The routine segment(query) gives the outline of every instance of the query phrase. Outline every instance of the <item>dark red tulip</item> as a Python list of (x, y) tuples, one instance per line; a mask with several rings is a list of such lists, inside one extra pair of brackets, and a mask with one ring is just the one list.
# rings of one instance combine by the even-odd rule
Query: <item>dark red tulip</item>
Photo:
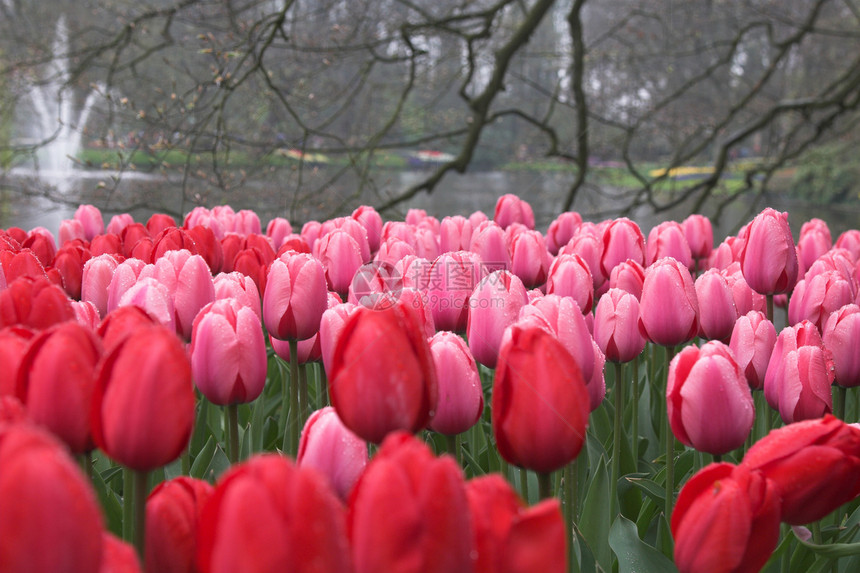
[(781, 499), (781, 520), (793, 525), (800, 525), (817, 521), (860, 494), (860, 429), (845, 423), (831, 415), (826, 415), (822, 418), (794, 423), (772, 431), (753, 445), (743, 458), (741, 465), (753, 471), (759, 471), (774, 483)]
[(96, 445), (112, 458), (127, 467), (140, 471), (149, 471), (174, 461), (188, 444), (194, 420), (195, 398), (188, 355), (175, 333), (161, 326), (140, 327), (116, 344), (104, 357), (98, 372), (92, 408), (91, 429)]
[(73, 453), (80, 454), (93, 448), (89, 423), (92, 398), (95, 382), (95, 370), (101, 355), (101, 345), (92, 331), (71, 321), (49, 328), (33, 339), (20, 364), (17, 388), (17, 395), (26, 406), (32, 420), (44, 426), (66, 443)]
[(551, 472), (574, 460), (583, 446), (589, 413), (590, 400), (581, 371), (571, 355), (552, 334), (542, 328), (513, 325), (510, 330), (511, 336), (501, 347), (492, 393), (492, 424), (499, 452), (509, 463), (540, 472)]
[(779, 536), (780, 508), (779, 493), (775, 485), (761, 473), (727, 463), (708, 465), (693, 476), (681, 490), (671, 518), (671, 529), (675, 542), (674, 559), (680, 573), (755, 573), (761, 570), (776, 547)]
[(3, 571), (37, 573), (98, 573), (102, 555), (102, 516), (96, 495), (86, 477), (63, 445), (47, 432), (29, 422), (0, 425), (0, 536), (0, 565)]
[(362, 306), (351, 312), (338, 336), (329, 373), (331, 401), (345, 425), (364, 440), (379, 444), (386, 435), (395, 430), (419, 431), (427, 426), (436, 408), (438, 389), (435, 367), (427, 341), (414, 314), (403, 306), (396, 304), (380, 310), (373, 310)]
[(566, 535), (558, 500), (554, 498), (543, 501), (532, 507), (527, 507), (507, 481), (500, 474), (490, 474), (468, 480), (466, 488), (472, 527), (474, 573), (508, 573), (532, 571), (546, 573), (562, 573), (567, 571)]
[(150, 259), (145, 261), (148, 263), (154, 262), (167, 252), (174, 250), (187, 250), (194, 254), (198, 254), (198, 249), (193, 237), (184, 229), (173, 226), (164, 229), (158, 233), (153, 233), (153, 247), (151, 253)]
[(220, 478), (211, 497), (201, 510), (197, 540), (197, 567), (201, 573), (276, 573), (287, 571), (298, 573), (349, 573), (353, 570), (347, 538), (344, 508), (322, 476), (311, 468), (297, 468), (289, 458), (273, 454), (256, 456), (232, 468)]
[(202, 508), (211, 496), (214, 490), (213, 486), (203, 480), (183, 476), (162, 482), (154, 488), (147, 498), (146, 507), (145, 560), (146, 571), (150, 573), (196, 573), (195, 561), (197, 552), (197, 536)]
[(76, 242), (68, 242), (58, 250), (51, 267), (58, 270), (62, 280), (62, 285), (69, 297), (76, 300), (80, 300), (81, 296), (82, 280), (83, 269), (84, 265), (92, 256), (88, 248)]
[(354, 487), (349, 500), (348, 528), (356, 573), (408, 573), (412, 572), (435, 573), (467, 572), (472, 570), (470, 521), (462, 471), (454, 459), (446, 455), (436, 459), (424, 443), (402, 432), (398, 432), (388, 437)]

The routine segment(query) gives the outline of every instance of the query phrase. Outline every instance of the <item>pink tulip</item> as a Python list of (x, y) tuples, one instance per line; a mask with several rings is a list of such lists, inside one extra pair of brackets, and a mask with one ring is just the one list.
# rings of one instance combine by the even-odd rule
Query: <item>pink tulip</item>
[(849, 387), (860, 386), (860, 307), (856, 304), (848, 304), (831, 313), (823, 329), (823, 343), (832, 356), (835, 369), (835, 382), (843, 387)]
[(838, 271), (826, 271), (820, 274), (808, 275), (797, 283), (789, 301), (788, 310), (788, 321), (791, 326), (805, 320), (810, 320), (821, 332), (830, 314), (845, 305), (854, 302), (856, 298), (856, 288), (853, 282), (846, 280)]
[(573, 254), (578, 254), (587, 265), (591, 273), (594, 291), (597, 292), (603, 286), (607, 279), (600, 269), (600, 263), (602, 256), (603, 246), (602, 242), (603, 232), (598, 226), (592, 223), (584, 222), (578, 229), (572, 240), (559, 251), (559, 256)]
[(469, 250), (477, 255), (488, 272), (496, 270), (509, 270), (511, 266), (511, 256), (503, 228), (493, 221), (488, 221), (476, 227), (472, 234)]
[(767, 312), (767, 301), (766, 296), (755, 291), (749, 287), (744, 277), (738, 262), (733, 262), (721, 271), (732, 293), (732, 297), (739, 316), (741, 316), (753, 310)]
[(292, 227), (287, 219), (280, 217), (275, 217), (268, 222), (266, 229), (266, 234), (271, 240), (276, 251), (280, 248), (286, 238), (293, 233)]
[(818, 218), (814, 218), (802, 224), (799, 234), (797, 245), (799, 263), (802, 268), (807, 269), (818, 259), (818, 257), (829, 251), (832, 246), (832, 237), (826, 222)]
[(561, 213), (561, 214), (550, 223), (546, 236), (546, 241), (549, 251), (553, 255), (557, 255), (560, 249), (568, 243), (574, 235), (577, 229), (582, 223), (582, 218), (579, 213), (572, 211)]
[[(430, 259), (434, 259), (441, 254), (439, 244), (439, 240), (437, 232), (427, 226), (418, 226), (415, 231), (415, 243), (414, 254), (420, 257)], [(413, 254), (408, 252), (405, 254)]]
[(75, 321), (89, 330), (94, 331), (97, 327), (101, 320), (101, 318), (97, 309), (94, 304), (88, 301), (70, 301), (75, 315)]
[(469, 308), (469, 297), (477, 285), (485, 275), (485, 267), (479, 256), (469, 251), (460, 251), (441, 255), (435, 259), (428, 271), (428, 282), (427, 295), (437, 330), (448, 330), (456, 332), (466, 331)]
[(120, 235), (124, 228), (134, 223), (133, 217), (127, 213), (120, 213), (122, 214), (112, 215), (105, 232)]
[(430, 424), (431, 429), (442, 434), (455, 435), (468, 430), (480, 419), (484, 403), (481, 382), (476, 363), (466, 343), (460, 336), (448, 331), (441, 331), (428, 340), (436, 369), (438, 380), (438, 401), (435, 415)]
[(660, 346), (673, 346), (689, 341), (697, 335), (699, 306), (693, 280), (687, 267), (670, 257), (659, 259), (646, 268), (640, 305), (639, 328), (644, 337)]
[(404, 306), (412, 312), (416, 319), (419, 328), (426, 338), (430, 338), (436, 334), (436, 330), (432, 312), (426, 294), (414, 288), (404, 288), (398, 292), (390, 294), (395, 298), (396, 303)]
[(539, 232), (531, 230), (520, 233), (511, 241), (511, 271), (521, 279), (527, 288), (537, 287), (545, 283), (552, 260), (545, 243), (543, 236)]
[(215, 300), (228, 299), (236, 299), (243, 305), (253, 310), (262, 321), (261, 297), (258, 290), (252, 278), (237, 272), (231, 272), (229, 273), (220, 273), (213, 278), (213, 284), (215, 295)]
[(172, 298), (168, 289), (156, 279), (151, 277), (140, 278), (140, 279), (125, 292), (119, 302), (118, 307), (127, 306), (135, 306), (143, 310), (159, 323), (170, 329), (176, 331), (176, 316)]
[(107, 290), (107, 305), (106, 309), (108, 313), (120, 306), (120, 302), (123, 296), (130, 288), (136, 284), (138, 278), (146, 263), (138, 259), (130, 258), (119, 264), (114, 271)]
[(708, 258), (705, 268), (715, 268), (719, 270), (725, 269), (735, 262), (740, 263), (740, 255), (745, 244), (745, 240), (739, 237), (729, 236), (719, 246), (712, 250)]
[(718, 340), (727, 342), (730, 337), (739, 313), (734, 301), (733, 294), (725, 277), (721, 272), (715, 269), (710, 269), (699, 275), (695, 282), (696, 295), (699, 301), (708, 301), (699, 307), (699, 337), (710, 340)]
[(469, 215), (468, 219), (472, 225), (473, 229), (482, 223), (489, 220), (488, 216), (483, 212), (478, 210)]
[(834, 378), (832, 358), (824, 346), (817, 327), (809, 321), (805, 320), (795, 325), (784, 328), (779, 334), (765, 375), (764, 386), (765, 397), (772, 408), (779, 410), (781, 417), (786, 424), (820, 417), (832, 411), (831, 385)]
[(745, 246), (740, 258), (742, 272), (749, 286), (761, 294), (776, 294), (789, 292), (794, 288), (798, 274), (798, 258), (788, 221), (788, 214), (779, 212), (767, 207), (749, 224)]
[(82, 223), (84, 231), (84, 238), (89, 241), (96, 236), (104, 233), (104, 222), (101, 211), (96, 207), (92, 205), (81, 205), (75, 210), (74, 218)]
[(167, 288), (172, 300), (175, 313), (175, 323), (178, 335), (186, 340), (190, 340), (194, 320), (200, 310), (215, 299), (214, 283), (208, 265), (200, 255), (192, 255), (188, 250), (173, 250), (167, 252), (153, 264), (142, 269), (138, 281), (151, 276)]
[(666, 395), (668, 415), (672, 431), (681, 442), (698, 450), (716, 455), (720, 455), (742, 446), (752, 427), (755, 414), (753, 401), (749, 386), (729, 347), (719, 341), (709, 341), (700, 348), (693, 346), (685, 347), (672, 361), (669, 367)]
[(521, 308), (527, 303), (526, 289), (518, 277), (507, 271), (497, 270), (486, 276), (476, 287), (470, 297), (468, 307), (467, 334), (470, 349), (476, 361), (490, 368), (495, 368), (504, 330), (516, 321)]
[(736, 361), (743, 372), (751, 389), (758, 390), (763, 388), (765, 376), (777, 337), (777, 333), (773, 324), (766, 316), (764, 312), (753, 310), (739, 317), (733, 328), (729, 346), (735, 355)]
[(266, 328), (270, 335), (281, 340), (297, 339), (302, 340), (309, 338), (319, 331), (321, 317), (327, 306), (327, 292), (324, 272), (321, 263), (309, 255), (300, 253), (288, 253), (273, 261), (269, 269), (266, 289), (263, 298), (263, 317)]
[(396, 236), (393, 236), (388, 238), (380, 244), (379, 248), (374, 258), (374, 262), (387, 264), (392, 266), (402, 259), (409, 256), (416, 256), (416, 250), (411, 244)]
[(345, 323), (352, 311), (356, 309), (356, 305), (347, 302), (332, 306), (325, 310), (321, 318), (319, 334), (321, 351), (323, 364), (326, 374), (330, 376), (334, 357), (334, 351), (337, 341)]
[(468, 250), (470, 246), (473, 229), (471, 222), (466, 218), (459, 215), (449, 217), (445, 217), (441, 220), (440, 227), (440, 253), (464, 250)]
[(849, 229), (842, 233), (836, 240), (835, 246), (839, 248), (843, 248), (850, 252), (853, 260), (856, 261), (860, 260), (860, 230), (854, 229)]
[(628, 258), (626, 261), (620, 263), (613, 268), (609, 278), (608, 288), (618, 288), (633, 294), (638, 300), (641, 296), (644, 281), (645, 271), (641, 264)]
[(108, 313), (108, 289), (116, 269), (119, 264), (116, 258), (112, 255), (104, 254), (89, 259), (84, 265), (82, 273), (82, 279), (81, 300), (93, 302), (101, 318)]
[(358, 243), (348, 232), (342, 229), (335, 229), (318, 239), (315, 245), (315, 256), (322, 264), (325, 271), (326, 281), (329, 289), (345, 296), (356, 272), (363, 263), (362, 253)]
[(313, 468), (326, 477), (333, 491), (345, 502), (348, 498), (351, 490), (369, 462), (367, 444), (347, 428), (340, 419), (333, 407), (325, 407), (314, 412), (307, 420), (302, 430), (296, 462), (297, 466)]
[(633, 294), (620, 289), (610, 288), (599, 300), (595, 311), (594, 328), (594, 339), (600, 349), (605, 355), (607, 360), (614, 362), (627, 362), (632, 360), (640, 354), (644, 348), (646, 341), (640, 332), (638, 326), (640, 310), (639, 302)]
[[(592, 337), (586, 319), (581, 313), (577, 315), (578, 305), (571, 297), (564, 297), (553, 294), (549, 294), (533, 301), (521, 309), (518, 324), (523, 325), (525, 320), (530, 319), (529, 324), (540, 326), (554, 335), (568, 351), (577, 363), (586, 383), (592, 378), (595, 365), (593, 356)], [(506, 335), (511, 334), (506, 331)]]
[[(627, 218), (619, 218), (612, 221), (605, 227), (602, 240), (603, 245), (599, 271), (608, 279), (616, 266), (628, 260), (643, 266), (645, 262), (645, 239), (638, 224)], [(597, 268), (592, 271), (597, 272)]]
[(713, 230), (711, 222), (708, 218), (700, 214), (690, 214), (681, 224), (693, 257), (695, 260), (704, 260), (708, 258), (713, 248)]
[(337, 229), (343, 230), (353, 238), (358, 246), (360, 251), (362, 264), (371, 261), (371, 251), (367, 232), (360, 222), (350, 217), (338, 217), (326, 221), (321, 224), (319, 232), (319, 236), (312, 247), (312, 252), (317, 253), (320, 246), (317, 243), (321, 240), (329, 233)]
[(251, 402), (259, 396), (265, 383), (267, 367), (266, 345), (259, 318), (251, 309), (234, 300), (222, 299), (211, 303), (202, 308), (194, 321), (190, 349), (192, 372), (196, 386), (211, 403), (222, 405)]
[(676, 221), (664, 221), (650, 230), (646, 244), (646, 264), (650, 265), (660, 258), (669, 257), (674, 258), (689, 269), (693, 266), (692, 254), (683, 227)]
[(375, 253), (379, 249), (383, 224), (381, 215), (371, 206), (361, 205), (352, 212), (351, 217), (359, 222), (365, 229), (371, 253)]
[(493, 219), (502, 229), (506, 228), (513, 223), (520, 223), (524, 225), (529, 229), (534, 229), (535, 225), (535, 220), (532, 208), (527, 202), (512, 194), (505, 194), (498, 198)]
[(546, 287), (546, 293), (572, 297), (576, 302), (582, 313), (591, 312), (594, 294), (593, 287), (593, 274), (585, 260), (577, 254), (560, 254), (553, 262), (549, 269)]

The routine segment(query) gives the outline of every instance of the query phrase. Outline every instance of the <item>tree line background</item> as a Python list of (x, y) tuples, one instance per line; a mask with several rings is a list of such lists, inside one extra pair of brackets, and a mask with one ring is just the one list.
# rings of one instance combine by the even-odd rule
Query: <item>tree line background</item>
[[(46, 139), (33, 139), (25, 130), (33, 109), (27, 97), (29, 86), (49, 81), (52, 60), (68, 64), (65, 95), (80, 104), (94, 91), (99, 100), (83, 129), (85, 146), (96, 155), (81, 158), (82, 167), (107, 165), (128, 171), (145, 157), (151, 170), (168, 170), (179, 177), (175, 191), (186, 210), (203, 199), (200, 188), (238, 194), (278, 184), (289, 208), (316, 202), (334, 213), (361, 202), (394, 211), (420, 193), (433, 193), (445, 178), (486, 168), (565, 170), (572, 175), (564, 191), (552, 199), (558, 212), (573, 208), (580, 196), (608, 194), (621, 201), (618, 215), (645, 207), (658, 213), (682, 205), (691, 211), (716, 210), (740, 196), (778, 191), (824, 202), (858, 200), (857, 126), (860, 101), (860, 2), (853, 0), (285, 0), (0, 0), (0, 158), (7, 167), (27, 159)], [(418, 150), (445, 151), (444, 161), (430, 165), (407, 187), (393, 187), (384, 170), (404, 167), (405, 153)], [(668, 169), (693, 165), (704, 167), (697, 178), (667, 190)], [(58, 22), (68, 30), (67, 53), (57, 53), (55, 38)], [(343, 182), (339, 195), (319, 203), (322, 192)], [(729, 193), (721, 184), (729, 174), (737, 180)]]

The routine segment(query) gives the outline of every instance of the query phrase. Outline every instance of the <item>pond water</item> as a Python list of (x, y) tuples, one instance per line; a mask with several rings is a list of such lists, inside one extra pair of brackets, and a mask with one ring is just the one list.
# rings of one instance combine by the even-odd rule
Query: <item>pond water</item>
[[(0, 227), (18, 226), (27, 230), (40, 225), (56, 233), (62, 220), (71, 218), (78, 204), (91, 203), (100, 207), (107, 221), (112, 214), (128, 212), (144, 223), (153, 212), (169, 213), (179, 218), (198, 204), (209, 207), (228, 203), (235, 209), (251, 209), (258, 213), (264, 225), (275, 216), (287, 217), (298, 228), (304, 221), (348, 214), (358, 203), (378, 204), (386, 197), (421, 181), (429, 173), (422, 171), (385, 171), (376, 175), (372, 187), (359, 192), (357, 181), (344, 176), (334, 181), (334, 174), (326, 170), (312, 169), (302, 173), (288, 172), (238, 181), (233, 191), (225, 192), (201, 179), (185, 180), (178, 174), (159, 174), (73, 171), (48, 177), (21, 170), (0, 177)], [(446, 176), (432, 194), (421, 193), (400, 207), (398, 213), (386, 213), (385, 218), (401, 218), (408, 208), (420, 208), (439, 218), (455, 214), (468, 215), (478, 209), (492, 216), (497, 198), (505, 193), (513, 193), (528, 201), (535, 211), (537, 226), (543, 232), (556, 214), (573, 177), (566, 173), (493, 171)], [(817, 216), (827, 222), (835, 238), (846, 229), (860, 228), (860, 205), (815, 206), (773, 197), (754, 203), (750, 196), (729, 205), (715, 226), (715, 241), (719, 242), (766, 206), (789, 212), (791, 226), (796, 236), (803, 222)], [(606, 217), (602, 213), (618, 208), (622, 202), (588, 189), (580, 194), (572, 209), (581, 213), (584, 220), (598, 221)], [(672, 219), (680, 221), (689, 214), (689, 206), (658, 214), (641, 208), (630, 215), (646, 233), (659, 222)], [(705, 210), (703, 214), (713, 217), (714, 211)], [(296, 188), (309, 189), (296, 194)]]

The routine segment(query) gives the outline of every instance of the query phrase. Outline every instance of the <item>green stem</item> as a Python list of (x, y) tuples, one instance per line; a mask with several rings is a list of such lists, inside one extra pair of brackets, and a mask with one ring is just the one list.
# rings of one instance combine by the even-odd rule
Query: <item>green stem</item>
[(320, 404), (320, 408), (330, 405), (329, 400), (327, 384), (327, 379), (325, 369), (321, 363), (319, 366), (319, 396), (318, 403)]
[(528, 479), (527, 470), (524, 468), (519, 468), (520, 478), (520, 489), (522, 498), (526, 504), (529, 504), (529, 494)]
[(610, 494), (611, 505), (610, 509), (612, 517), (617, 514), (619, 507), (617, 495), (617, 486), (620, 475), (621, 451), (621, 443), (623, 408), (623, 398), (624, 384), (622, 378), (622, 364), (619, 362), (614, 362), (615, 377), (614, 386), (615, 397), (614, 404), (615, 407), (612, 460), (611, 471)]
[(577, 518), (578, 487), (577, 480), (578, 474), (577, 461), (575, 459), (566, 465), (563, 471), (564, 497), (564, 515), (568, 547), (568, 556), (570, 571), (574, 570), (573, 566), (575, 558), (574, 551), (574, 525)]
[(133, 490), (134, 525), (133, 534), (134, 544), (142, 563), (145, 556), (146, 504), (148, 492), (148, 471), (133, 471)]
[(841, 420), (845, 421), (847, 393), (847, 388), (836, 384), (836, 393), (835, 408), (835, 416)]
[(189, 476), (191, 467), (190, 448), (190, 443), (189, 446), (183, 449), (180, 460), (181, 462), (181, 472), (183, 476)]
[(300, 410), (301, 414), (300, 423), (302, 427), (310, 414), (309, 393), (307, 371), (307, 363), (299, 365), (299, 376)]
[[(669, 522), (674, 502), (674, 444), (675, 438), (671, 426), (668, 414), (664, 415), (665, 425), (666, 464), (665, 503), (665, 517)], [(668, 381), (668, 372), (669, 366), (674, 356), (674, 346), (666, 346), (666, 353), (667, 383)], [(665, 401), (665, 390), (664, 392), (664, 403)]]
[(639, 366), (639, 357), (637, 356), (633, 361), (632, 365), (633, 371), (633, 398), (632, 422), (631, 426), (632, 430), (632, 456), (638, 467), (638, 454), (639, 422), (638, 418), (639, 396), (639, 384), (638, 380)]
[[(289, 399), (289, 410), (283, 444), (283, 451), (293, 456), (297, 456), (300, 430), (299, 421), (299, 393), (297, 351), (297, 340), (289, 339), (290, 355), (290, 376)], [(284, 405), (285, 417), (287, 414), (287, 404)]]
[(539, 496), (541, 500), (546, 499), (552, 496), (552, 472), (537, 472), (539, 491)]
[(226, 406), (225, 415), (225, 422), (227, 429), (228, 442), (227, 446), (228, 459), (232, 465), (237, 463), (239, 459), (239, 443), (238, 420), (238, 404), (230, 404)]
[(767, 306), (766, 311), (767, 309), (767, 317), (769, 321), (774, 322), (774, 294), (767, 294), (766, 296)]
[(82, 468), (89, 481), (92, 482), (93, 476), (93, 466), (92, 449), (81, 454), (79, 461)]
[(133, 543), (134, 521), (134, 504), (133, 500), (134, 496), (134, 471), (126, 467), (123, 470), (123, 494), (122, 517), (122, 539), (129, 543)]
[(454, 457), (458, 464), (462, 467), (462, 464), (460, 448), (460, 440), (459, 435), (446, 435), (445, 436), (447, 453)]
[(720, 454), (714, 454), (713, 457), (713, 462), (716, 463), (720, 463), (722, 460), (722, 455)]

